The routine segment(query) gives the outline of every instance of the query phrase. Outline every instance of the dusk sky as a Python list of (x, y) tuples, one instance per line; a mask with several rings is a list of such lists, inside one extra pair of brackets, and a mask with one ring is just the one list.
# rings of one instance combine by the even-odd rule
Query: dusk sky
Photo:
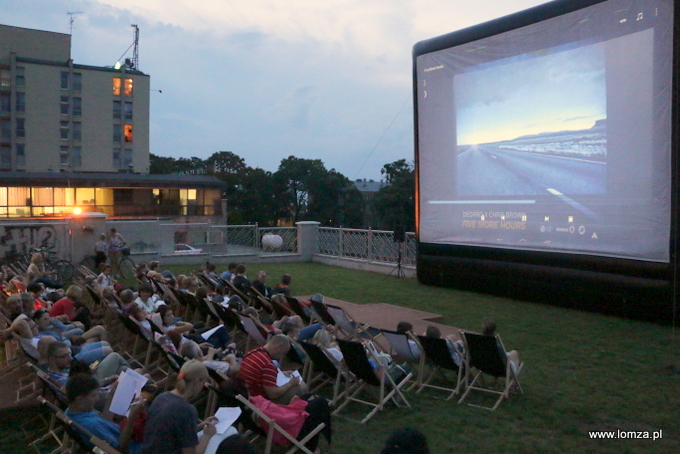
[[(69, 34), (69, 12), (76, 12), (72, 40), (72, 58), (76, 64), (113, 66), (133, 42), (133, 23), (140, 27), (139, 69), (151, 76), (151, 93), (151, 152), (161, 156), (206, 158), (218, 151), (231, 151), (244, 158), (248, 165), (275, 172), (282, 159), (291, 156), (322, 160), (328, 169), (334, 168), (349, 178), (379, 178), (382, 165), (403, 158), (413, 161), (412, 81), (411, 48), (418, 41), (464, 28), (540, 4), (544, 0), (291, 0), (285, 1), (263, 0), (237, 1), (225, 0), (120, 0), (114, 1), (0, 0), (0, 24)], [(132, 57), (131, 48), (125, 56)]]

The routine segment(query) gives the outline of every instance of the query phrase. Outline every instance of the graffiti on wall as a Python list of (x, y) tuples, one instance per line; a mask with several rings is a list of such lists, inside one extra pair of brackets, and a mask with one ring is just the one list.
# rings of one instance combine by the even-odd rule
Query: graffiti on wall
[(59, 253), (60, 243), (56, 230), (52, 225), (32, 225), (28, 226), (20, 225), (0, 225), (0, 257), (11, 259), (18, 256), (24, 255), (28, 255), (33, 248), (50, 248), (54, 253)]

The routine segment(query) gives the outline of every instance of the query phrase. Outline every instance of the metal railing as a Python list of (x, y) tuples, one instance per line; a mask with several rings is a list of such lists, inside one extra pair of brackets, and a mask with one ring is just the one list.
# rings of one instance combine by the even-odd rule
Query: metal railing
[(317, 247), (317, 254), (336, 257), (356, 259), (372, 262), (397, 263), (401, 251), (401, 265), (415, 265), (416, 257), (416, 251), (415, 234), (410, 232), (406, 233), (404, 242), (394, 242), (394, 232), (390, 231), (331, 228), (319, 228)]

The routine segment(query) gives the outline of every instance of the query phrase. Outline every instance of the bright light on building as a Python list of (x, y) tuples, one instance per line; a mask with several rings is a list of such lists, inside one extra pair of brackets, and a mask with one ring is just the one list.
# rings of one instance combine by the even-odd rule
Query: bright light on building
[(73, 210), (73, 214), (78, 215), (80, 215), (82, 213), (82, 209), (78, 207), (75, 207)]

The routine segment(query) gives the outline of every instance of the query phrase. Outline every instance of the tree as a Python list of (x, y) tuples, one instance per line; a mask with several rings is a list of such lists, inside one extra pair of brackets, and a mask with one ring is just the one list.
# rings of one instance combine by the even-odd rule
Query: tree
[(283, 197), (284, 211), (294, 222), (300, 221), (302, 216), (306, 217), (311, 187), (318, 187), (327, 172), (321, 160), (317, 159), (315, 160), (300, 158), (290, 156), (282, 160), (277, 172), (274, 173), (274, 179), (282, 191)]
[(415, 231), (415, 177), (414, 166), (408, 163), (404, 158), (393, 163), (385, 164), (381, 170), (381, 174), (385, 175), (388, 185), (380, 189), (372, 201), (373, 209), (377, 216), (380, 229), (393, 230), (402, 227), (408, 231)]

